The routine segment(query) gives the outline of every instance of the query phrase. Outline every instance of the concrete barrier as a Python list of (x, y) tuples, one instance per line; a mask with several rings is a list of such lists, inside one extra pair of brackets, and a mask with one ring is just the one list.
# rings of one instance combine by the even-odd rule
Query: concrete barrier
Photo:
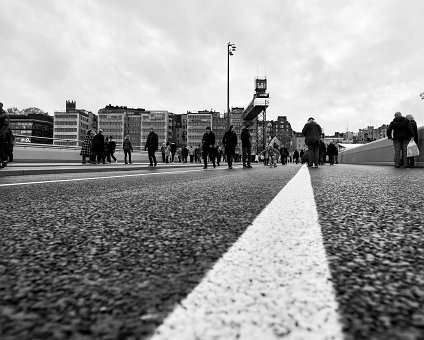
[[(386, 138), (368, 143), (343, 152), (340, 152), (338, 158), (339, 163), (346, 164), (378, 165), (394, 165), (394, 149), (392, 140)], [(420, 155), (415, 159), (415, 166), (424, 167), (424, 126), (418, 128), (418, 147), (420, 151)]]
[[(80, 149), (58, 148), (22, 146), (23, 145), (16, 145), (14, 149), (14, 162), (17, 163), (77, 163), (82, 161), (82, 157), (80, 155)], [(146, 151), (136, 151), (132, 153), (132, 163), (141, 163), (148, 162), (148, 155)], [(121, 150), (114, 153), (119, 163), (124, 162), (124, 152)], [(160, 152), (156, 152), (156, 157), (161, 159)]]

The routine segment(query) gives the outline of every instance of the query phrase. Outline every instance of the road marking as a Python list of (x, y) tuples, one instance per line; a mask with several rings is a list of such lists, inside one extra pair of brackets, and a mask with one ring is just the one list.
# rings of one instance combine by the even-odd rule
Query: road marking
[(121, 175), (105, 176), (93, 177), (77, 178), (71, 179), (49, 180), (43, 181), (25, 182), (1, 184), (0, 183), (0, 187), (17, 186), (35, 184), (55, 183), (68, 182), (79, 181), (96, 180), (100, 179), (119, 178), (130, 177), (147, 176), (151, 175), (170, 174), (186, 173), (191, 172), (206, 171), (202, 169), (197, 169), (195, 170), (185, 170), (171, 171), (163, 172), (147, 173), (131, 174)]
[(201, 339), (343, 339), (341, 324), (337, 312), (338, 307), (335, 297), (325, 253), (309, 172), (305, 165), (299, 171), (260, 214), (239, 239), (206, 275), (196, 288), (181, 302), (156, 330), (150, 340), (177, 339), (191, 340)]

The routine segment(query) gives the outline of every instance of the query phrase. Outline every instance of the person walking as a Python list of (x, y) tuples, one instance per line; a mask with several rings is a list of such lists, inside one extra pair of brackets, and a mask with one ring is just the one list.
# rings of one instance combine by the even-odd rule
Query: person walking
[(92, 144), (93, 149), (95, 156), (97, 159), (97, 164), (100, 164), (101, 161), (104, 165), (105, 164), (104, 159), (105, 138), (104, 138), (102, 129), (99, 129), (98, 133), (94, 136)]
[(191, 147), (190, 145), (189, 151), (190, 163), (193, 163), (195, 154), (195, 150), (192, 145)]
[(133, 152), (133, 148), (130, 139), (131, 138), (127, 135), (125, 138), (123, 143), (124, 159), (125, 164), (128, 164), (127, 159), (127, 155), (128, 157), (129, 164), (133, 163), (132, 162), (131, 157), (131, 153)]
[(249, 130), (250, 125), (248, 123), (243, 129), (240, 136), (242, 144), (242, 156), (243, 168), (252, 168), (250, 163), (251, 161), (251, 136)]
[[(413, 116), (414, 115), (409, 114), (405, 116), (409, 121), (412, 129), (413, 135), (413, 139), (416, 144), (418, 144), (418, 137), (417, 124)], [(407, 157), (408, 161), (408, 166), (411, 167), (415, 167), (415, 157)]]
[(297, 164), (299, 163), (299, 159), (300, 155), (298, 150), (296, 148), (293, 154), (293, 158), (295, 163)]
[(114, 160), (115, 164), (117, 161), (116, 157), (114, 155), (116, 148), (116, 143), (112, 136), (110, 136), (109, 139), (109, 153), (110, 157)]
[(3, 109), (3, 103), (0, 102), (0, 168), (3, 168), (7, 166), (7, 133), (9, 126), (9, 117), (7, 113)]
[(218, 144), (215, 149), (215, 153), (216, 161), (217, 165), (220, 166), (220, 164), (223, 152), (222, 151), (221, 147)]
[(165, 154), (167, 145), (166, 144), (164, 141), (161, 147), (161, 151), (163, 164), (164, 163), (166, 163), (166, 158)]
[(338, 152), (337, 148), (333, 141), (330, 141), (330, 142), (327, 148), (327, 154), (329, 157), (329, 161), (330, 165), (334, 165), (335, 163), (335, 157)]
[(410, 121), (399, 112), (395, 112), (395, 117), (388, 127), (387, 132), (388, 139), (392, 139), (394, 147), (395, 154), (394, 159), (395, 167), (398, 168), (402, 167), (403, 168), (408, 167), (407, 152), (407, 146), (410, 140), (414, 136)]
[(182, 161), (183, 163), (187, 163), (188, 155), (189, 151), (188, 153), (188, 149), (185, 144), (181, 149), (181, 153)]
[(207, 169), (208, 157), (209, 155), (209, 157), (212, 162), (214, 168), (216, 167), (215, 162), (214, 148), (215, 142), (215, 134), (211, 131), (211, 127), (209, 125), (207, 128), (206, 126), (206, 131), (203, 135), (202, 140), (202, 153), (204, 164), (204, 165), (203, 169)]
[(158, 135), (155, 133), (153, 128), (151, 128), (151, 130), (147, 137), (145, 148), (145, 151), (147, 148), (150, 165), (151, 166), (157, 166), (157, 159), (156, 161), (155, 153), (158, 148)]
[(322, 132), (321, 126), (315, 121), (313, 117), (310, 117), (305, 125), (302, 130), (302, 133), (305, 137), (305, 142), (308, 147), (308, 166), (318, 168), (319, 160), (320, 139)]
[(230, 125), (228, 130), (225, 133), (222, 140), (223, 145), (225, 149), (225, 152), (229, 169), (233, 169), (232, 165), (233, 163), (235, 153), (235, 149), (237, 145), (237, 136), (235, 132), (233, 130), (233, 125)]
[(104, 149), (103, 162), (104, 164), (106, 160), (108, 162), (106, 163), (111, 163), (111, 160), (109, 148), (110, 140), (109, 142), (109, 137), (106, 137), (105, 140)]
[(86, 158), (88, 157), (88, 161), (91, 165), (92, 161), (91, 162), (93, 155), (92, 143), (93, 137), (92, 130), (87, 130), (86, 135), (82, 144), (80, 155), (81, 157), (82, 155), (82, 164), (86, 164), (87, 162)]
[(15, 143), (15, 138), (13, 132), (10, 128), (10, 125), (7, 129), (7, 138), (6, 136), (7, 144), (6, 155), (8, 163), (12, 163), (14, 159), (13, 156), (13, 151)]
[(171, 154), (170, 163), (174, 163), (174, 160), (177, 148), (175, 142), (171, 142), (170, 146), (170, 150)]

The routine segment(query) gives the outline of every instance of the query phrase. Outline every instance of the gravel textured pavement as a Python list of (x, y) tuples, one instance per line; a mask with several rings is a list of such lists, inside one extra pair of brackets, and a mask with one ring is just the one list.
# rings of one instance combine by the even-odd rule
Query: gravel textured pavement
[[(190, 292), (213, 265), (239, 237), (259, 213), (297, 172), (301, 166), (280, 167), (272, 169), (256, 165), (252, 170), (235, 169), (231, 171), (225, 169), (150, 176), (133, 176), (52, 183), (44, 183), (0, 187), (2, 198), (0, 236), (0, 332), (2, 340), (19, 339), (141, 339), (151, 334), (178, 302)], [(49, 175), (46, 179), (52, 180), (68, 178), (72, 175)], [(21, 180), (16, 177), (2, 178), (1, 183), (12, 183)], [(44, 180), (44, 176), (33, 176), (30, 181)]]
[(310, 169), (311, 178), (325, 246), (347, 339), (358, 339), (387, 340), (396, 339), (415, 340), (424, 339), (424, 169), (396, 169), (392, 167), (348, 165), (324, 166), (318, 169)]

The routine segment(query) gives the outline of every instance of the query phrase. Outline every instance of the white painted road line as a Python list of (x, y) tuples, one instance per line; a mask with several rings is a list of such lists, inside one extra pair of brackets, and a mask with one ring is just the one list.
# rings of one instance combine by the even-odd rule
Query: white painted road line
[(50, 180), (42, 181), (24, 182), (14, 183), (0, 184), (0, 187), (19, 186), (25, 185), (42, 184), (51, 183), (72, 182), (92, 180), (119, 178), (130, 177), (149, 176), (165, 174), (177, 174), (182, 173), (193, 172), (206, 171), (202, 169), (197, 169), (195, 170), (182, 170), (162, 172), (130, 174), (120, 175), (104, 176), (92, 177), (76, 178), (70, 179)]
[(191, 340), (226, 339), (343, 339), (342, 329), (337, 312), (338, 307), (335, 297), (325, 253), (308, 169), (304, 165), (299, 171), (252, 223), (241, 237), (213, 267), (199, 284), (174, 310), (156, 330), (151, 340), (178, 339)]

